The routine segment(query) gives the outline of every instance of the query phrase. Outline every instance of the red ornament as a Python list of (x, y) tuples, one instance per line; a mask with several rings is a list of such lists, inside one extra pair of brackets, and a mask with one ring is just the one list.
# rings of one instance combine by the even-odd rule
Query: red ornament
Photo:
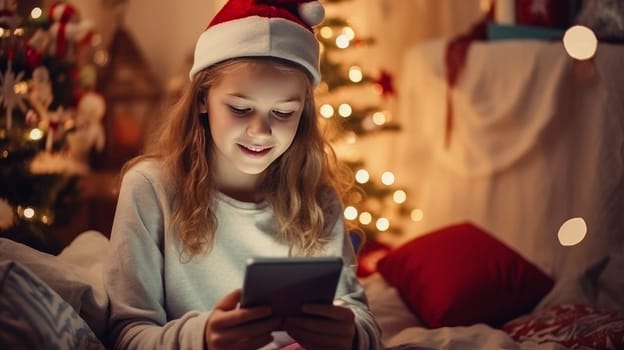
[(42, 64), (42, 54), (33, 48), (29, 46), (27, 46), (25, 50), (25, 53), (28, 66), (32, 69), (34, 69)]
[(376, 85), (378, 92), (384, 97), (393, 96), (397, 95), (393, 83), (393, 76), (388, 72), (382, 69), (380, 76), (374, 81)]
[(568, 0), (517, 0), (516, 5), (516, 13), (517, 23), (521, 25), (549, 27), (562, 28), (566, 25), (569, 6)]

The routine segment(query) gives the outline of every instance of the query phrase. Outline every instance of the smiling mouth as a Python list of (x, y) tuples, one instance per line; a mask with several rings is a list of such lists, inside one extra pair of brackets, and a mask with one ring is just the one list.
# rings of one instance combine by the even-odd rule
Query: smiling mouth
[(272, 148), (273, 147), (265, 147), (252, 145), (248, 145), (238, 144), (238, 145), (245, 153), (255, 155), (263, 155), (269, 152)]

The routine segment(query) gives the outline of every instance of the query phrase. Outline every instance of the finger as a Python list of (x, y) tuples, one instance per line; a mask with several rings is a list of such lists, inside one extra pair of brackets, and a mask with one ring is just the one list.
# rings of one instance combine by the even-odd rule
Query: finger
[(214, 311), (210, 321), (211, 325), (211, 329), (220, 330), (238, 326), (267, 318), (271, 315), (272, 311), (270, 307), (262, 306), (264, 307), (258, 307), (242, 309), (238, 309), (225, 311), (216, 309)]
[(353, 337), (346, 337), (343, 335), (339, 337), (335, 335), (330, 335), (318, 333), (304, 328), (296, 328), (287, 327), (287, 331), (290, 336), (298, 342), (301, 346), (307, 350), (312, 350), (321, 349), (325, 350), (340, 349), (350, 349), (353, 341)]
[(351, 309), (342, 306), (332, 305), (310, 304), (303, 305), (301, 310), (306, 314), (323, 317), (339, 321), (350, 321), (354, 319), (354, 315)]
[(236, 308), (240, 300), (241, 294), (241, 289), (236, 289), (228, 294), (224, 297), (215, 305), (215, 309), (227, 311), (225, 310), (232, 310)]
[(234, 341), (243, 339), (247, 338), (258, 337), (263, 335), (268, 334), (279, 329), (282, 322), (281, 318), (271, 318), (264, 320), (258, 321), (241, 325), (241, 326), (229, 328), (221, 331), (220, 333), (223, 338)]
[(294, 317), (286, 320), (285, 327), (305, 329), (312, 332), (329, 336), (339, 336), (350, 333), (353, 328), (355, 327), (353, 322), (338, 321), (326, 318), (302, 317)]

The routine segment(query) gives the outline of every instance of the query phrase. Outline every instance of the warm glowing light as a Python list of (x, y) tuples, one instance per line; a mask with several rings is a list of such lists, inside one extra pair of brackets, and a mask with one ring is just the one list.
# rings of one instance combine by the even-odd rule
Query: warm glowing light
[(586, 223), (583, 218), (578, 217), (570, 219), (563, 223), (559, 230), (558, 234), (558, 238), (561, 245), (566, 246), (573, 246), (579, 244), (585, 237), (587, 233), (587, 227)]
[(24, 34), (24, 29), (22, 28), (16, 28), (14, 31), (14, 35), (17, 36), (23, 36)]
[(19, 95), (23, 95), (28, 93), (28, 83), (23, 81), (15, 84), (13, 87), (15, 94)]
[(370, 174), (364, 169), (359, 169), (355, 174), (355, 178), (358, 183), (362, 184), (367, 183), (370, 179)]
[(5, 35), (5, 31), (4, 28), (0, 28), (0, 37), (4, 36)]
[(359, 217), (359, 221), (361, 224), (366, 225), (370, 224), (372, 221), (372, 217), (371, 213), (367, 212), (362, 212)]
[(323, 26), (319, 31), (322, 38), (328, 39), (332, 37), (333, 35), (333, 30), (331, 27), (327, 26)]
[(110, 59), (110, 57), (107, 51), (102, 49), (96, 51), (93, 56), (93, 60), (95, 64), (101, 67), (103, 67), (107, 65)]
[(381, 177), (381, 182), (385, 185), (389, 186), (393, 184), (395, 181), (395, 176), (392, 172), (388, 171), (387, 171), (383, 173)]
[(350, 41), (354, 39), (355, 37), (355, 31), (350, 27), (347, 26), (342, 29), (342, 34), (346, 36), (349, 40)]
[(96, 47), (102, 44), (103, 40), (103, 39), (102, 35), (98, 34), (94, 34), (91, 39), (90, 44), (94, 47)]
[(410, 215), (410, 219), (415, 222), (419, 222), (423, 220), (424, 216), (424, 212), (420, 209), (415, 209), (411, 211)]
[(32, 219), (35, 215), (35, 210), (32, 208), (30, 207), (28, 207), (23, 210), (23, 216), (27, 219)]
[(41, 220), (41, 222), (45, 224), (49, 224), (50, 222), (50, 218), (46, 215), (42, 215)]
[(352, 112), (352, 107), (348, 104), (344, 103), (340, 105), (339, 104), (338, 111), (339, 115), (345, 118), (351, 116)]
[(43, 135), (43, 131), (42, 130), (37, 128), (33, 128), (29, 133), (29, 138), (32, 140), (38, 140), (42, 139)]
[(349, 78), (352, 82), (357, 83), (361, 82), (363, 79), (363, 74), (361, 68), (357, 66), (351, 66), (349, 70)]
[(568, 54), (572, 57), (578, 60), (586, 60), (592, 58), (595, 54), (597, 49), (598, 43), (597, 37), (591, 29), (587, 27), (579, 25), (576, 25), (569, 28), (564, 34), (563, 41), (564, 46)]
[(350, 44), (350, 40), (346, 35), (342, 34), (336, 37), (336, 46), (339, 48), (344, 49), (348, 48)]
[(380, 231), (387, 231), (390, 227), (390, 223), (388, 219), (386, 218), (379, 218), (376, 222), (376, 228)]
[(355, 207), (351, 206), (349, 206), (345, 208), (344, 213), (344, 217), (348, 220), (355, 220), (358, 216), (358, 211)]
[(40, 18), (42, 16), (43, 12), (41, 8), (37, 7), (36, 7), (32, 9), (30, 14), (31, 18), (36, 19)]
[(334, 116), (334, 108), (329, 104), (324, 104), (320, 107), (319, 111), (322, 117), (328, 119)]
[(352, 145), (356, 143), (358, 139), (358, 137), (356, 133), (352, 131), (349, 131), (345, 133), (344, 139), (346, 143)]
[(407, 198), (407, 195), (405, 191), (401, 190), (398, 190), (393, 193), (393, 201), (398, 204), (401, 204), (405, 202)]
[(375, 112), (372, 117), (374, 124), (380, 126), (384, 125), (386, 122), (386, 116), (384, 112)]

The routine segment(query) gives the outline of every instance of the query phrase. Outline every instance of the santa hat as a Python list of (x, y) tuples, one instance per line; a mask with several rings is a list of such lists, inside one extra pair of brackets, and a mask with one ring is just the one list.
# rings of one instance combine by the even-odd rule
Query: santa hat
[(320, 82), (319, 59), (319, 44), (311, 27), (318, 24), (324, 19), (324, 9), (318, 1), (310, 0), (229, 0), (214, 17), (206, 29), (200, 36), (196, 44), (193, 64), (189, 75), (191, 79), (197, 72), (216, 63), (229, 59), (239, 57), (275, 57), (290, 61), (300, 65), (312, 75), (315, 85)]

